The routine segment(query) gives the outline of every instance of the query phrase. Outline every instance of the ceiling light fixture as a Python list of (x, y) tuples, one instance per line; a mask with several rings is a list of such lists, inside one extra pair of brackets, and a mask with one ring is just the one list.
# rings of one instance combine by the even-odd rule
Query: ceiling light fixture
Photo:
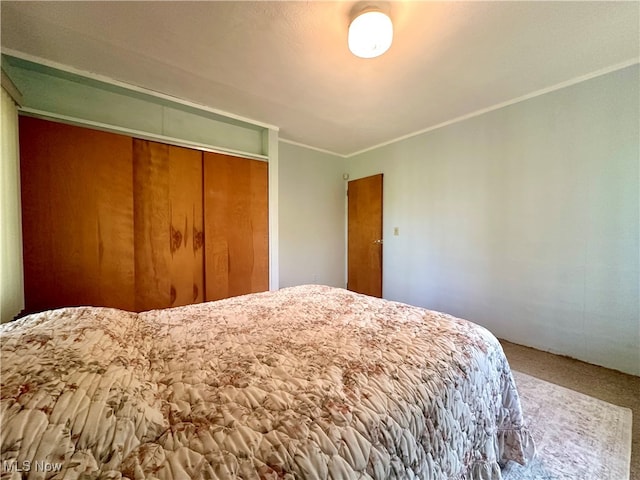
[(393, 37), (393, 26), (391, 20), (388, 15), (378, 10), (365, 10), (353, 19), (349, 27), (348, 40), (349, 49), (355, 55), (362, 58), (373, 58), (381, 55), (387, 51), (391, 45)]

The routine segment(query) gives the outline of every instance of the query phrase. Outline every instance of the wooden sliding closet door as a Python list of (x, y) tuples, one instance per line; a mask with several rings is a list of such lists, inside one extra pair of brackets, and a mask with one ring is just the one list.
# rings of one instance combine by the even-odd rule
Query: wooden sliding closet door
[(140, 311), (200, 302), (204, 301), (203, 247), (202, 152), (143, 140), (133, 139), (135, 226), (135, 276), (136, 310)]
[(124, 136), (21, 116), (19, 125), (20, 143), (25, 292), (25, 313), (65, 306), (84, 305), (106, 305), (130, 310), (134, 309), (133, 193), (132, 189), (131, 138)]
[(227, 297), (269, 290), (268, 245), (268, 164), (265, 162), (205, 152), (204, 157), (205, 264), (206, 278), (206, 301), (215, 300)]

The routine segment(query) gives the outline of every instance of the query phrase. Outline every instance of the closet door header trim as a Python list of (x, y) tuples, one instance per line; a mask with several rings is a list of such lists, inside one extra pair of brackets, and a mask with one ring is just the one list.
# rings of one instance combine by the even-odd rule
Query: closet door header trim
[(90, 128), (107, 132), (126, 135), (145, 140), (155, 141), (176, 146), (184, 147), (206, 152), (218, 153), (237, 157), (246, 158), (269, 162), (269, 157), (265, 155), (234, 150), (221, 147), (182, 140), (178, 138), (155, 134), (93, 121), (39, 110), (27, 107), (20, 108), (20, 113), (27, 116), (78, 126)]

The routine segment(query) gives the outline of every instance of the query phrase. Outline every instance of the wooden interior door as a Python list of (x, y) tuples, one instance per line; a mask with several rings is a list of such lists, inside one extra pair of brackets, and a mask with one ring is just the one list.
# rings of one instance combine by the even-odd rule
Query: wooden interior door
[(260, 161), (206, 152), (204, 156), (204, 209), (206, 293), (205, 298), (208, 301), (255, 292), (266, 291), (269, 287), (268, 216), (268, 163)]
[(348, 289), (359, 293), (382, 298), (382, 208), (383, 186), (383, 173), (372, 176), (348, 182)]
[(131, 162), (132, 146), (130, 137), (21, 116), (19, 122), (25, 289), (25, 312), (29, 313), (65, 306), (88, 305), (115, 307), (130, 310), (134, 309), (134, 267), (132, 167)]
[(133, 139), (133, 159), (135, 238), (135, 276), (136, 310), (140, 311), (203, 302), (204, 295), (202, 153), (198, 151), (144, 140)]

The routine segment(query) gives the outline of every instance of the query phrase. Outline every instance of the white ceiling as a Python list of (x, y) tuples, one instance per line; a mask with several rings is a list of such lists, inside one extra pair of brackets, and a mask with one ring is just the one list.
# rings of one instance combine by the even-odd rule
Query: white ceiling
[(387, 54), (371, 60), (354, 57), (347, 49), (347, 31), (351, 11), (361, 5), (348, 1), (210, 2), (1, 2), (2, 50), (19, 52), (101, 75), (280, 127), (280, 137), (345, 156), (515, 99), (599, 72), (638, 62), (640, 55), (640, 2), (540, 2), (438, 2), (399, 1), (382, 4), (391, 11), (395, 31), (394, 42)]

